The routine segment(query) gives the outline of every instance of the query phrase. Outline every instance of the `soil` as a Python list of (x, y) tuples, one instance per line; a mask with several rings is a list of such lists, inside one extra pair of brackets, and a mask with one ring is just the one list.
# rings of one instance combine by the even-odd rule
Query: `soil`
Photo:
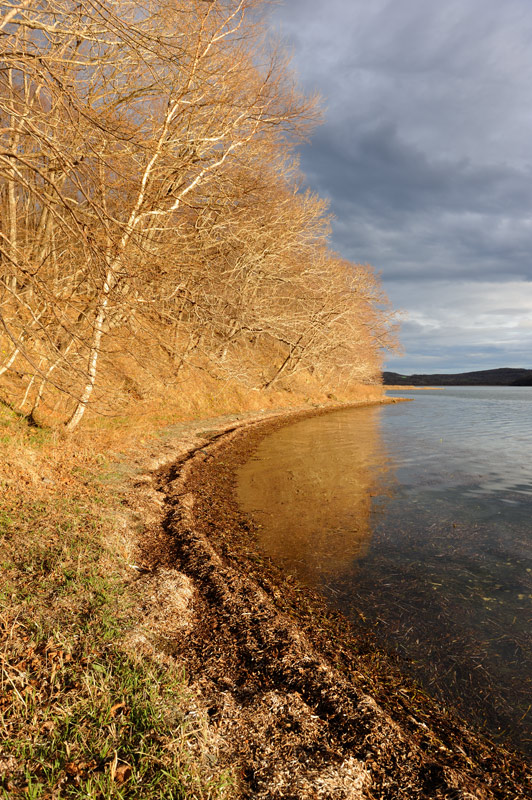
[(397, 798), (443, 800), (514, 800), (531, 796), (530, 774), (522, 757), (494, 744), (421, 690), (401, 673), (400, 664), (377, 646), (370, 632), (355, 632), (340, 614), (329, 610), (320, 596), (281, 571), (260, 551), (252, 524), (239, 510), (235, 500), (235, 471), (268, 432), (301, 416), (326, 412), (326, 408), (296, 413), (284, 412), (268, 419), (250, 416), (182, 430), (176, 440), (151, 453), (150, 469), (136, 478), (131, 502), (142, 520), (137, 569), (142, 607), (144, 638), (161, 653), (184, 664), (190, 683), (209, 718), (213, 739), (213, 761), (232, 766), (238, 779), (234, 797), (267, 800), (393, 800)]

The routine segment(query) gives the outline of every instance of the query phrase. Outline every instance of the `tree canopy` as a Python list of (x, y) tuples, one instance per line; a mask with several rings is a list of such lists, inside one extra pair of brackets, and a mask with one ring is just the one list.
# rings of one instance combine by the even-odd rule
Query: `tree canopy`
[(115, 361), (124, 352), (134, 359), (170, 360), (177, 377), (186, 365), (209, 371), (215, 377), (262, 389), (307, 369), (325, 383), (379, 381), (381, 348), (394, 345), (393, 316), (372, 269), (348, 263), (330, 250), (326, 203), (303, 187), (293, 150), (319, 118), (318, 103), (300, 93), (281, 47), (273, 44), (262, 16), (263, 0), (104, 0), (15, 0), (1, 3), (0, 138), (0, 375), (17, 377), (9, 385), (10, 401), (32, 415), (41, 404), (60, 403), (68, 429), (76, 427), (88, 405), (97, 403)]

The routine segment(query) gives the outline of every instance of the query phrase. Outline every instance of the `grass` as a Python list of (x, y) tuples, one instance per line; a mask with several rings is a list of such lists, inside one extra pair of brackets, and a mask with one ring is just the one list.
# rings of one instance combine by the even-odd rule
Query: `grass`
[[(86, 416), (83, 428), (67, 438), (53, 414), (42, 416), (57, 427), (35, 426), (0, 401), (0, 725), (0, 798), (23, 798), (104, 800), (108, 798), (222, 800), (239, 795), (235, 776), (218, 765), (216, 731), (188, 684), (179, 663), (152, 650), (147, 640), (142, 647), (132, 645), (139, 630), (142, 600), (135, 582), (133, 532), (142, 522), (127, 511), (127, 481), (135, 472), (139, 448), (155, 446), (178, 434), (182, 421), (210, 416), (306, 403), (308, 391), (253, 393), (229, 385), (215, 390), (206, 378), (172, 399), (162, 388), (115, 417)], [(371, 399), (380, 391), (372, 387), (357, 387), (356, 399)]]
[(0, 564), (2, 571), (0, 594), (0, 798), (85, 798), (93, 800), (116, 798), (186, 798), (192, 800), (220, 800), (231, 796), (232, 775), (218, 768), (206, 714), (198, 710), (180, 665), (137, 652), (127, 643), (139, 603), (128, 565), (128, 546), (123, 537), (124, 513), (120, 476), (113, 480), (111, 460), (84, 443), (84, 439), (68, 440), (51, 431), (32, 428), (6, 408), (0, 409), (0, 491)]
[(14, 797), (17, 789), (27, 797), (142, 798), (173, 798), (218, 797), (225, 786), (223, 779), (210, 780), (200, 774), (191, 757), (194, 741), (199, 734), (185, 713), (186, 689), (182, 679), (164, 674), (161, 668), (148, 668), (109, 642), (106, 647), (94, 647), (81, 657), (81, 650), (71, 652), (67, 649), (71, 643), (67, 636), (35, 646), (27, 642), (25, 655), (5, 673), (12, 690), (11, 704), (4, 728), (4, 759), (18, 766), (18, 775), (4, 780), (3, 797)]

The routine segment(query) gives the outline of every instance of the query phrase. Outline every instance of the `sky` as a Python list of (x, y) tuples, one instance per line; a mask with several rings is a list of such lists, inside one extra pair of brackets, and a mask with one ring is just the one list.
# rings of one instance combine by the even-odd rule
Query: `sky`
[(404, 355), (387, 357), (385, 368), (406, 374), (467, 371), (505, 366), (532, 368), (532, 1), (524, 0), (284, 0), (273, 10), (272, 23), (290, 49), (299, 82), (306, 91), (321, 93), (325, 119), (300, 151), (301, 166), (312, 189), (328, 199), (334, 217), (332, 245), (341, 255), (357, 263), (370, 263), (380, 272), (385, 292), (403, 317), (401, 336)]

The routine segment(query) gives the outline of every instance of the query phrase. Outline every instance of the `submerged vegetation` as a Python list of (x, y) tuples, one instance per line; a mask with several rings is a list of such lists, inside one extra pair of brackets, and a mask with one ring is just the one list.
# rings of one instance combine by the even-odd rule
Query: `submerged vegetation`
[[(282, 49), (272, 41), (264, 14), (269, 0), (13, 0), (1, 1), (0, 140), (0, 685), (0, 798), (111, 800), (121, 798), (216, 800), (250, 796), (280, 797), (291, 780), (298, 797), (404, 796), (449, 797), (478, 784), (484, 797), (525, 796), (522, 763), (498, 753), (453, 724), (430, 736), (424, 709), (387, 699), (386, 683), (377, 703), (365, 694), (378, 688), (378, 670), (361, 673), (351, 638), (342, 653), (313, 615), (296, 614), (299, 587), (283, 599), (258, 554), (244, 552), (240, 573), (229, 547), (233, 539), (229, 467), (211, 473), (211, 498), (191, 480), (180, 485), (195, 491), (205, 510), (198, 523), (177, 487), (180, 457), (200, 468), (222, 433), (239, 423), (210, 419), (201, 435), (183, 420), (325, 402), (382, 399), (380, 352), (395, 345), (394, 317), (372, 268), (346, 262), (330, 249), (327, 203), (304, 188), (294, 151), (319, 119), (318, 103), (297, 90)], [(205, 580), (203, 544), (179, 563), (174, 538), (187, 514), (222, 543)], [(245, 572), (250, 563), (258, 564), (255, 584)], [(195, 659), (212, 642), (210, 662)], [(268, 751), (271, 730), (276, 730), (278, 749)], [(458, 729), (468, 752), (452, 741)], [(247, 547), (251, 531), (237, 526)], [(257, 697), (265, 713), (253, 714)], [(221, 556), (234, 559), (228, 572)], [(233, 759), (231, 747), (245, 744)]]
[(132, 516), (127, 479), (142, 448), (171, 422), (237, 411), (381, 396), (380, 351), (394, 345), (394, 318), (372, 268), (348, 263), (330, 250), (327, 203), (303, 187), (294, 150), (319, 119), (318, 104), (297, 90), (283, 51), (269, 36), (263, 0), (110, 0), (93, 2), (1, 0), (0, 121), (0, 563), (0, 798), (225, 798), (237, 796), (234, 769), (218, 765), (216, 736), (179, 660), (164, 656), (137, 633), (148, 597), (134, 558), (134, 541), (146, 522), (141, 512)]
[(351, 797), (455, 797), (464, 788), (485, 798), (528, 797), (525, 764), (459, 725), (398, 673), (371, 642), (352, 638), (345, 620), (329, 615), (321, 600), (279, 571), (254, 547), (255, 532), (232, 504), (233, 467), (252, 449), (263, 428), (240, 435), (237, 416), (174, 425), (154, 436), (164, 414), (132, 420), (115, 420), (115, 427), (81, 428), (73, 434), (37, 427), (0, 405), (1, 568), (0, 629), (0, 798), (85, 799), (181, 798), (189, 800), (296, 797), (335, 800)]

